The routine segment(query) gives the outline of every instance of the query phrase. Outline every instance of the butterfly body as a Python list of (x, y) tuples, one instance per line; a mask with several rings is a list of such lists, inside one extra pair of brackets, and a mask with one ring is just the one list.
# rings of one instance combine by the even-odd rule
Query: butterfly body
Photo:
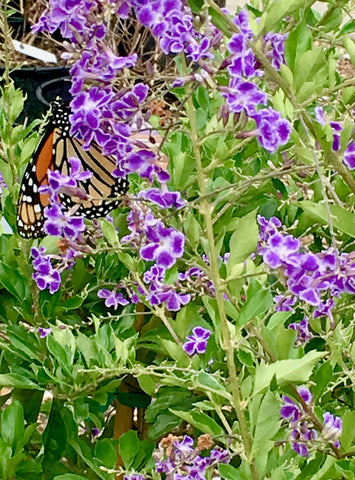
[(104, 216), (119, 205), (119, 200), (115, 201), (106, 200), (106, 198), (115, 198), (126, 193), (128, 189), (128, 181), (124, 178), (114, 179), (111, 174), (116, 168), (116, 163), (114, 157), (105, 157), (102, 153), (100, 147), (94, 143), (89, 150), (84, 150), (82, 146), (84, 142), (77, 138), (71, 136), (69, 118), (70, 109), (56, 100), (53, 106), (53, 114), (31, 160), (28, 165), (21, 184), (18, 206), (17, 224), (19, 233), (23, 238), (37, 238), (43, 235), (44, 217), (44, 210), (50, 203), (49, 194), (40, 192), (40, 187), (48, 184), (47, 170), (58, 170), (64, 175), (70, 175), (70, 165), (68, 161), (72, 156), (80, 159), (83, 169), (94, 173), (88, 181), (79, 182), (79, 187), (86, 192), (87, 200), (83, 200), (63, 194), (58, 196), (65, 212), (76, 206), (74, 215), (83, 215), (87, 218), (96, 218)]

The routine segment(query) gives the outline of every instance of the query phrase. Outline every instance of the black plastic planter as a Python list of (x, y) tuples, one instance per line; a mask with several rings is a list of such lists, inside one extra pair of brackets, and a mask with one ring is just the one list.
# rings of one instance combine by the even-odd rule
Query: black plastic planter
[[(71, 97), (69, 93), (70, 83), (69, 69), (64, 67), (41, 67), (37, 68), (25, 67), (18, 70), (12, 71), (10, 75), (14, 82), (16, 88), (20, 88), (27, 96), (23, 112), (17, 122), (22, 123), (26, 118), (31, 121), (42, 116), (48, 109), (48, 104), (52, 101), (59, 95), (65, 103), (69, 102)], [(0, 68), (0, 77), (4, 72), (4, 68)]]

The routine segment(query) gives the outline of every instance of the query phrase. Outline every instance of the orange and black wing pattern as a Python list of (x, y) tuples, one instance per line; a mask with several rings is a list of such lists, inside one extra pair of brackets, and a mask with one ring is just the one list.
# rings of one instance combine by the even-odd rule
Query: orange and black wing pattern
[(60, 193), (60, 199), (65, 211), (78, 204), (75, 215), (83, 215), (87, 218), (96, 218), (104, 216), (119, 205), (119, 200), (110, 200), (126, 193), (128, 189), (128, 181), (124, 178), (115, 179), (112, 174), (116, 167), (115, 159), (111, 157), (104, 157), (98, 144), (93, 144), (89, 150), (82, 150), (83, 141), (70, 136), (69, 108), (56, 101), (53, 107), (53, 114), (44, 134), (40, 141), (32, 158), (27, 167), (21, 184), (18, 204), (17, 225), (19, 234), (25, 238), (37, 238), (44, 235), (43, 229), (44, 221), (44, 208), (49, 205), (49, 195), (38, 192), (40, 187), (48, 184), (47, 170), (58, 170), (65, 175), (70, 175), (70, 168), (69, 159), (74, 156), (80, 159), (83, 169), (91, 171), (94, 175), (88, 180), (78, 184), (88, 194), (88, 200), (84, 201)]

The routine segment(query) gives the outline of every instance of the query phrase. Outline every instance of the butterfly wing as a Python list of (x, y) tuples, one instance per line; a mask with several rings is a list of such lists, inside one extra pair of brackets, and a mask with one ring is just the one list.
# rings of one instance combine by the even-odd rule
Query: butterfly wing
[[(32, 158), (26, 169), (21, 185), (18, 206), (17, 222), (19, 234), (25, 238), (37, 238), (43, 235), (44, 213), (45, 207), (49, 205), (49, 195), (39, 193), (39, 187), (48, 184), (47, 169), (58, 170), (65, 175), (70, 175), (70, 165), (68, 161), (71, 156), (78, 157), (81, 161), (83, 169), (93, 172), (93, 176), (86, 182), (79, 182), (79, 186), (86, 191), (90, 199), (80, 203), (74, 215), (83, 215), (89, 218), (95, 218), (103, 216), (118, 206), (119, 201), (109, 201), (104, 197), (117, 197), (125, 193), (128, 189), (128, 181), (122, 178), (116, 179), (112, 177), (112, 173), (116, 166), (115, 158), (103, 156), (101, 151), (96, 143), (87, 151), (82, 149), (82, 141), (70, 136), (69, 109), (57, 103), (53, 112), (53, 117)], [(60, 193), (60, 200), (66, 210), (78, 204), (79, 200)]]
[(38, 145), (33, 157), (29, 163), (26, 170), (22, 181), (18, 203), (17, 224), (19, 234), (25, 238), (37, 238), (43, 234), (43, 227), (44, 219), (43, 215), (44, 209), (49, 203), (49, 195), (45, 194), (39, 193), (39, 187), (48, 184), (47, 175), (48, 169), (54, 170), (53, 156), (54, 134), (54, 129), (48, 127), (44, 135)]

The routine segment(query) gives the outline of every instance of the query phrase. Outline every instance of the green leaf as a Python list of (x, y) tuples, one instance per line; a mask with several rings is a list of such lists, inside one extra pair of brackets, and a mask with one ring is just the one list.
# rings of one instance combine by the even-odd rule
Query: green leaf
[(245, 261), (251, 253), (255, 251), (258, 241), (258, 231), (259, 231), (256, 220), (256, 212), (254, 211), (240, 218), (236, 222), (235, 230), (230, 239), (230, 255), (227, 264), (227, 271), (230, 272), (233, 266), (241, 263)]
[(54, 339), (52, 335), (47, 336), (47, 345), (48, 349), (53, 356), (58, 362), (66, 373), (68, 375), (72, 378), (71, 363), (71, 359), (72, 357), (70, 352), (69, 347), (63, 346)]
[(79, 475), (68, 473), (66, 474), (55, 476), (53, 480), (87, 480), (87, 477), (84, 477)]
[(113, 246), (119, 244), (119, 240), (118, 233), (114, 225), (110, 222), (104, 219), (102, 219), (100, 223), (101, 223), (101, 226), (104, 237), (109, 243), (109, 244)]
[(198, 246), (201, 234), (201, 230), (200, 226), (198, 222), (191, 211), (187, 213), (187, 216), (185, 222), (185, 227), (184, 229), (186, 233), (187, 238), (191, 244), (194, 250)]
[(353, 66), (355, 66), (355, 41), (350, 38), (346, 36), (343, 41), (344, 41), (344, 45), (350, 57), (351, 63), (352, 61)]
[[(321, 47), (313, 47), (313, 49), (308, 51), (304, 53), (299, 57), (295, 63), (294, 76), (294, 85), (297, 92), (301, 91), (303, 89), (306, 82), (313, 82), (317, 84), (316, 80), (316, 76), (320, 73), (322, 68), (327, 68), (324, 52)], [(277, 2), (275, 6), (279, 3)]]
[(253, 456), (257, 456), (268, 453), (274, 446), (272, 439), (276, 434), (280, 427), (280, 417), (279, 413), (280, 407), (280, 403), (278, 399), (276, 399), (274, 394), (268, 390), (264, 396), (259, 407), (255, 430), (252, 451), (253, 449)]
[(202, 108), (198, 108), (195, 110), (196, 122), (196, 126), (199, 131), (203, 130), (206, 126), (208, 117), (207, 118), (207, 113)]
[(312, 43), (313, 42), (311, 34), (306, 21), (303, 18), (302, 20), (295, 29), (291, 30), (289, 34), (285, 43), (285, 58), (288, 65), (293, 72), (294, 70), (295, 63), (302, 54), (311, 49)]
[(268, 387), (274, 375), (275, 375), (278, 383), (281, 384), (289, 382), (304, 383), (308, 380), (317, 361), (325, 356), (327, 352), (319, 352), (312, 350), (306, 354), (300, 359), (290, 359), (277, 361), (269, 365), (261, 364), (257, 366), (256, 371), (254, 385), (254, 395), (261, 392)]
[(22, 302), (26, 296), (26, 287), (23, 279), (17, 271), (13, 268), (11, 268), (4, 263), (0, 261), (0, 281), (1, 285), (19, 300)]
[(354, 427), (355, 421), (355, 411), (347, 411), (342, 417), (342, 434), (340, 440), (342, 447), (347, 451), (353, 446), (355, 438), (355, 431)]
[[(296, 203), (302, 209), (304, 213), (300, 216), (299, 223), (297, 230), (298, 232), (305, 231), (305, 227), (317, 223), (324, 225), (328, 225), (329, 223), (327, 209), (325, 205), (321, 204), (317, 204), (311, 201), (305, 200), (306, 201)], [(355, 237), (355, 215), (354, 213), (344, 209), (338, 205), (329, 205), (331, 215), (334, 227), (344, 233), (352, 237)]]
[(224, 429), (214, 420), (205, 413), (201, 412), (192, 411), (188, 412), (169, 409), (174, 415), (176, 415), (197, 428), (204, 433), (210, 434), (216, 436), (225, 434)]
[(119, 453), (126, 469), (130, 469), (133, 464), (135, 458), (140, 448), (140, 441), (138, 435), (136, 431), (131, 430), (122, 435), (119, 440)]
[(265, 26), (267, 31), (273, 30), (277, 23), (296, 10), (300, 8), (304, 7), (304, 0), (279, 0), (276, 2), (272, 2), (269, 9), (266, 13)]
[(100, 479), (105, 480), (112, 479), (106, 472), (102, 471), (99, 467), (94, 461), (90, 447), (82, 440), (78, 439), (79, 440), (74, 440), (70, 441), (70, 444), (75, 451), (80, 457)]
[(225, 386), (216, 378), (212, 375), (206, 372), (200, 372), (198, 376), (198, 380), (200, 384), (206, 387), (211, 391), (213, 391), (222, 395), (223, 396), (227, 395), (229, 398), (230, 396), (226, 390)]
[(238, 469), (237, 469), (230, 465), (220, 464), (218, 466), (218, 470), (223, 480), (244, 480), (245, 477), (240, 474)]
[(166, 339), (161, 338), (161, 343), (164, 347), (167, 353), (171, 358), (177, 362), (179, 366), (183, 367), (187, 367), (188, 366), (190, 361), (183, 349), (178, 345), (174, 342)]
[(255, 279), (251, 279), (249, 287), (247, 293), (247, 299), (242, 308), (240, 313), (239, 322), (239, 327), (241, 327), (251, 320), (256, 318), (265, 312), (274, 304), (272, 295), (269, 289), (263, 288)]
[(1, 416), (1, 435), (7, 444), (11, 446), (14, 452), (16, 448), (18, 442), (23, 439), (25, 431), (24, 424), (24, 413), (22, 405), (19, 401), (13, 401), (10, 405), (6, 407)]
[(112, 442), (112, 440), (105, 438), (106, 439), (98, 440), (96, 443), (94, 455), (97, 458), (102, 462), (103, 466), (109, 469), (115, 468), (117, 456), (117, 452)]
[(18, 388), (31, 389), (42, 390), (42, 388), (38, 385), (34, 383), (28, 378), (15, 373), (10, 373), (12, 374), (0, 374), (0, 386), (5, 387), (11, 387)]

